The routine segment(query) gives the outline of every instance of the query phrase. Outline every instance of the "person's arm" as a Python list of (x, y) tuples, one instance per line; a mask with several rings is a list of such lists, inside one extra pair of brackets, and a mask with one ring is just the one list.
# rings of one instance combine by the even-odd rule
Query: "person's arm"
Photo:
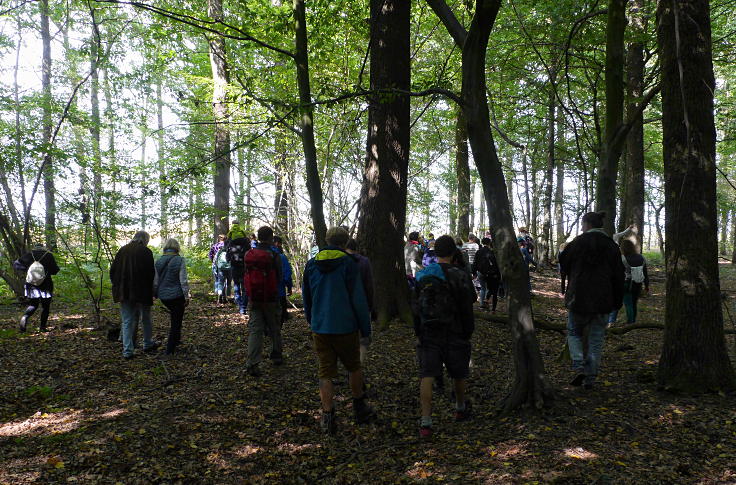
[(52, 253), (48, 252), (46, 254), (44, 267), (47, 274), (51, 275), (55, 275), (59, 273), (60, 269)]
[(287, 293), (290, 294), (292, 293), (293, 285), (293, 273), (292, 268), (286, 256), (282, 254), (283, 270), (283, 280), (285, 285), (287, 289)]
[(614, 300), (614, 309), (620, 309), (623, 303), (625, 277), (625, 268), (620, 253), (617, 246), (611, 247), (611, 269), (613, 273), (611, 276), (612, 280), (612, 285)]
[(633, 234), (634, 225), (632, 224), (623, 231), (618, 233), (613, 234), (612, 238), (617, 245), (619, 245), (621, 240), (628, 237)]
[(473, 303), (475, 302), (476, 296), (475, 289), (469, 275), (463, 271), (459, 296), (460, 306), (460, 315), (462, 320), (463, 336), (464, 339), (469, 340), (474, 332), (474, 318)]
[(157, 268), (154, 263), (154, 272), (153, 291), (154, 297), (157, 297), (158, 291), (159, 282), (160, 278), (158, 268)]
[(185, 259), (181, 256), (181, 261), (179, 275), (179, 280), (180, 284), (184, 297), (188, 301), (190, 298), (190, 289), (188, 281), (188, 276)]

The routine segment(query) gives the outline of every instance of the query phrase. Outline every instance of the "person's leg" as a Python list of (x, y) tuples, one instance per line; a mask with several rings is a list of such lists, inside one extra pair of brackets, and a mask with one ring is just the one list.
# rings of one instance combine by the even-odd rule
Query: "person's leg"
[(633, 307), (632, 294), (628, 289), (624, 291), (623, 300), (623, 304), (626, 311), (627, 323), (632, 323), (635, 319)]
[(619, 310), (613, 310), (607, 317), (607, 321), (609, 326), (615, 324)]
[(40, 304), (40, 298), (30, 298), (28, 306), (21, 317), (20, 322), (19, 329), (22, 333), (26, 331), (27, 323), (28, 319), (34, 314)]
[(605, 341), (606, 325), (606, 314), (600, 314), (591, 317), (589, 326), (588, 345), (588, 354), (586, 357), (584, 366), (585, 380), (586, 387), (593, 384), (597, 375), (602, 356), (602, 352)]
[(459, 410), (464, 410), (466, 404), (465, 397), (466, 383), (466, 379), (462, 378), (463, 379), (454, 379), (454, 386), (456, 401), (456, 408)]
[(323, 412), (332, 412), (334, 406), (333, 402), (334, 394), (334, 387), (331, 378), (320, 378), (319, 381), (320, 398)]
[(232, 284), (233, 282), (232, 271), (233, 270), (229, 269), (225, 271), (225, 293), (226, 297), (230, 297), (232, 293)]
[(144, 345), (143, 346), (144, 350), (155, 349), (157, 346), (156, 342), (153, 341), (152, 334), (153, 336), (152, 328), (151, 309), (151, 305), (143, 304), (138, 304), (143, 330)]
[(488, 289), (488, 293), (491, 298), (491, 307), (492, 311), (496, 311), (498, 301), (499, 279), (491, 279), (487, 281)]
[(633, 283), (631, 291), (631, 303), (630, 301), (631, 309), (631, 317), (628, 321), (632, 324), (635, 323), (637, 318), (638, 312), (638, 300), (640, 296), (642, 285), (641, 283)]
[(567, 330), (568, 334), (567, 336), (569, 352), (571, 357), (573, 370), (582, 374), (584, 361), (583, 338), (581, 316), (569, 310), (568, 315)]
[(121, 331), (123, 347), (123, 357), (129, 358), (133, 356), (134, 352), (133, 334), (135, 330), (135, 320), (137, 316), (134, 303), (124, 301), (120, 303), (121, 318), (122, 322), (121, 327)]
[(283, 357), (283, 346), (281, 332), (281, 306), (279, 301), (267, 304), (267, 316), (269, 328), (269, 332), (272, 343), (272, 350), (270, 354), (270, 359), (276, 364), (281, 364)]
[(233, 267), (231, 270), (234, 301), (240, 310), (241, 307), (241, 288), (243, 284), (243, 277), (242, 272), (239, 268)]
[(47, 324), (50, 313), (50, 307), (52, 298), (43, 298), (39, 300), (42, 307), (42, 311), (40, 317), (40, 323), (39, 327), (42, 331), (47, 329)]
[(429, 426), (431, 426), (432, 398), (432, 392), (434, 377), (422, 377), (420, 381), (420, 400), (421, 416), (423, 421), (427, 421), (426, 418), (429, 418), (430, 423)]
[(248, 329), (249, 333), (248, 342), (248, 356), (246, 364), (247, 368), (251, 370), (255, 368), (261, 361), (261, 357), (263, 342), (263, 337), (264, 327), (267, 322), (263, 309), (259, 307), (257, 309), (252, 302), (249, 308), (249, 316)]
[(171, 324), (166, 349), (166, 354), (173, 354), (181, 339), (181, 330), (185, 308), (185, 300), (183, 297), (172, 300), (162, 300), (162, 303), (170, 310), (171, 320)]

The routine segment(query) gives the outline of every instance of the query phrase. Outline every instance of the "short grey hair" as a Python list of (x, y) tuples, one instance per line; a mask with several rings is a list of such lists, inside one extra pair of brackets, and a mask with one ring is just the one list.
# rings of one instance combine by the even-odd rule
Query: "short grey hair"
[(148, 243), (150, 240), (150, 235), (145, 231), (139, 231), (134, 234), (134, 235), (131, 241), (132, 242), (139, 243), (144, 245), (148, 245)]
[(177, 240), (173, 238), (169, 238), (165, 243), (163, 247), (163, 251), (172, 250), (177, 253), (181, 252), (180, 251), (180, 244)]

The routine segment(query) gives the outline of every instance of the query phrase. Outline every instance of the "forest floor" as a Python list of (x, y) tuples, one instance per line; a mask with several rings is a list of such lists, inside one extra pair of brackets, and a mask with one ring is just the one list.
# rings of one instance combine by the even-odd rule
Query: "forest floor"
[[(548, 331), (538, 331), (549, 379), (556, 389), (556, 401), (550, 410), (499, 415), (497, 405), (510, 389), (513, 374), (509, 331), (501, 324), (478, 320), (473, 338), (473, 358), (469, 389), (474, 415), (470, 422), (454, 423), (449, 395), (435, 396), (435, 434), (429, 443), (418, 441), (418, 394), (413, 331), (402, 323), (375, 333), (367, 368), (372, 403), (378, 414), (377, 422), (359, 427), (353, 426), (348, 387), (341, 378), (337, 387), (339, 430), (334, 438), (320, 434), (316, 365), (303, 317), (295, 311), (284, 327), (285, 366), (275, 368), (265, 361), (263, 377), (256, 379), (245, 375), (247, 320), (236, 313), (233, 306), (218, 306), (204, 287), (199, 286), (185, 318), (182, 354), (165, 362), (160, 355), (142, 355), (124, 362), (119, 343), (108, 341), (104, 332), (92, 330), (89, 316), (72, 307), (55, 306), (49, 333), (36, 333), (37, 317), (27, 335), (15, 332), (20, 305), (0, 305), (0, 483), (578, 483), (736, 483), (736, 397), (715, 395), (685, 397), (659, 392), (654, 381), (662, 337), (662, 330), (637, 330), (607, 338), (599, 384), (592, 392), (570, 387), (569, 363), (559, 358), (564, 345), (563, 335)], [(566, 317), (554, 272), (533, 275), (535, 313), (563, 324)], [(664, 274), (654, 269), (651, 296), (641, 301), (641, 322), (663, 322)], [(167, 314), (157, 302), (154, 314), (155, 336), (163, 340), (168, 328)], [(736, 292), (736, 271), (723, 264), (722, 288)], [(727, 343), (732, 354), (736, 345), (731, 334)], [(107, 316), (112, 320), (119, 318), (112, 307)]]

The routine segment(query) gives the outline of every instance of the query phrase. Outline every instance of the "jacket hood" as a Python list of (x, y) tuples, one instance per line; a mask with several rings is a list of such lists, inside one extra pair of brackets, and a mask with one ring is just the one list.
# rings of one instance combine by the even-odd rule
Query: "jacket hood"
[(246, 235), (244, 231), (240, 225), (238, 224), (233, 224), (228, 234), (229, 238), (233, 240), (246, 237)]
[(424, 268), (424, 269), (417, 272), (416, 279), (419, 283), (423, 278), (430, 276), (434, 276), (444, 281), (446, 277), (442, 268), (439, 263), (432, 263)]
[(328, 246), (320, 252), (318, 252), (314, 259), (317, 267), (321, 273), (328, 273), (333, 271), (344, 264), (349, 255), (340, 248), (333, 246)]

